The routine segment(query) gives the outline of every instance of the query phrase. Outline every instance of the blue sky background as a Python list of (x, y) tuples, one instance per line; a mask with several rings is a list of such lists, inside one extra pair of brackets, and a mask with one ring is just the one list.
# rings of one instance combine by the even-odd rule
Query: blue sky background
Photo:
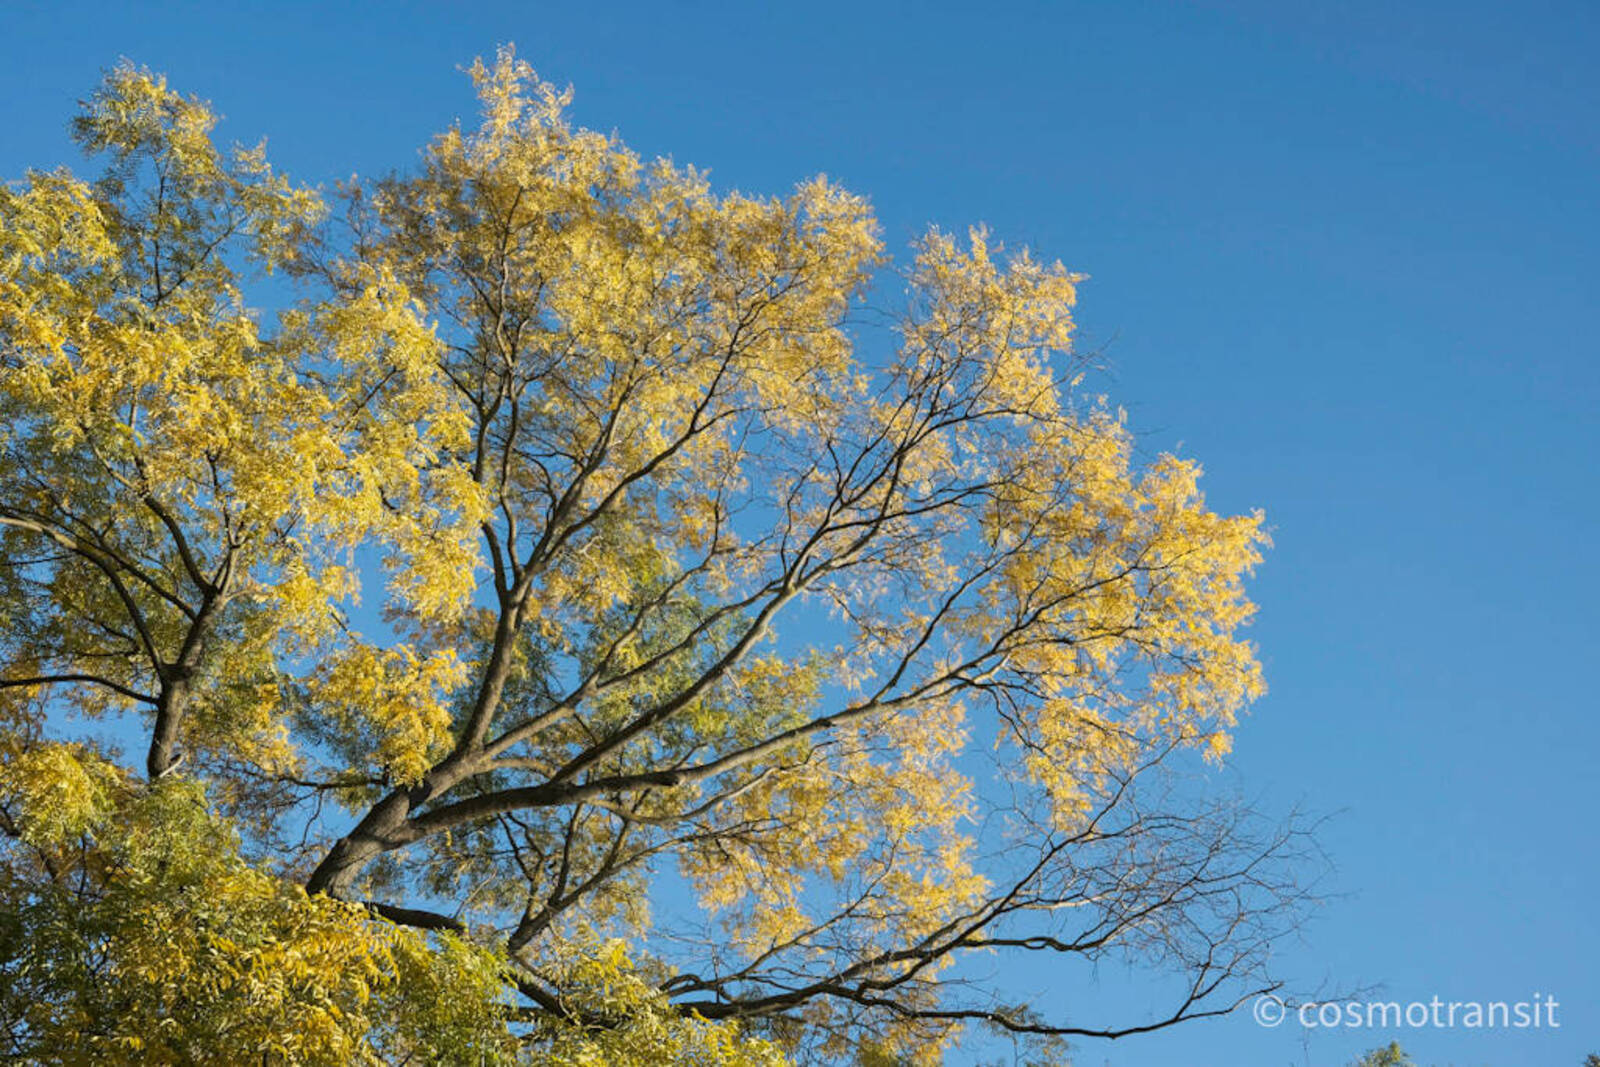
[[(895, 248), (927, 226), (987, 221), (996, 237), (1088, 273), (1079, 316), (1086, 345), (1103, 350), (1101, 381), (1152, 452), (1177, 446), (1206, 463), (1209, 498), (1221, 509), (1266, 508), (1277, 542), (1253, 587), (1262, 612), (1256, 629), (1272, 690), (1238, 732), (1235, 781), (1269, 805), (1339, 813), (1322, 834), (1341, 894), (1280, 957), (1283, 970), (1309, 984), (1379, 984), (1398, 1001), (1558, 998), (1560, 1028), (1518, 1032), (1304, 1033), (1291, 1023), (1267, 1032), (1243, 1015), (1142, 1039), (1078, 1047), (1079, 1067), (1335, 1066), (1396, 1036), (1425, 1064), (1574, 1067), (1600, 1043), (1600, 865), (1596, 858), (1596, 563), (1600, 299), (1600, 6), (1589, 4), (1002, 4), (980, 15), (978, 4), (501, 3), (43, 4), (0, 5), (0, 176), (76, 159), (64, 133), (75, 102), (120, 55), (161, 70), (226, 113), (225, 137), (269, 140), (272, 159), (299, 179), (321, 182), (410, 165), (426, 138), (474, 106), (458, 66), (511, 40), (546, 78), (576, 86), (579, 123), (619, 131), (635, 149), (709, 167), (717, 187), (776, 193), (821, 170), (872, 199)], [(1139, 1000), (1032, 969), (1011, 976), (1056, 1018), (1088, 998), (1138, 1012)]]

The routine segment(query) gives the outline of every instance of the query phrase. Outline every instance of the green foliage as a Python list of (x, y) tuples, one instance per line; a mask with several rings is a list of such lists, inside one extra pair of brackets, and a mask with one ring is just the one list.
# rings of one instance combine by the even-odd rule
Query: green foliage
[(502, 960), (448, 933), (428, 936), (374, 918), (358, 906), (307, 896), (300, 886), (256, 869), (239, 855), (236, 835), (208, 809), (198, 785), (178, 781), (119, 789), (94, 820), (73, 834), (8, 849), (0, 889), (5, 924), (0, 935), (0, 1036), (6, 1056), (38, 1063), (144, 1064), (227, 1061), (323, 1064), (403, 1062), (510, 1063), (514, 1049), (508, 1025)]
[(1351, 1067), (1414, 1067), (1414, 1063), (1397, 1042), (1392, 1042), (1386, 1046), (1370, 1050), (1359, 1059), (1351, 1064)]

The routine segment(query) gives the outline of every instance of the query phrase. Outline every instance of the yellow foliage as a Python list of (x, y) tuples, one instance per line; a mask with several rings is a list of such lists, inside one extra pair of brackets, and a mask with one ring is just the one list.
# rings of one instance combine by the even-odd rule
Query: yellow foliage
[(398, 1055), (456, 1062), (510, 1062), (512, 1047), (504, 1022), (501, 961), (446, 934), (434, 941), (370, 916), (360, 907), (308, 897), (301, 888), (244, 863), (228, 830), (208, 813), (199, 789), (170, 784), (144, 794), (124, 788), (76, 831), (89, 833), (91, 843), (70, 860), (79, 871), (41, 883), (31, 879), (21, 856), (0, 868), (8, 924), (0, 941), (0, 1011), (8, 1025), (12, 1052), (36, 1063), (117, 1064), (259, 1061), (305, 1065), (386, 1064)]
[[(507, 51), (471, 66), (482, 121), (437, 136), (416, 173), (340, 190), (345, 227), (323, 230), (323, 197), (273, 171), (262, 148), (219, 148), (211, 109), (131, 64), (111, 72), (74, 127), (107, 167), (95, 183), (52, 171), (0, 189), (0, 525), (0, 595), (0, 745), (11, 898), (46, 939), (7, 958), (82, 970), (26, 1017), (81, 1060), (177, 1062), (198, 1048), (305, 1062), (363, 1062), (393, 1049), (498, 1049), (510, 965), (554, 990), (527, 1027), (548, 1064), (775, 1063), (775, 1040), (866, 1038), (872, 1055), (939, 1056), (956, 1025), (936, 1011), (944, 971), (1011, 898), (985, 834), (1092, 834), (1123, 783), (1176, 750), (1222, 759), (1239, 715), (1263, 690), (1243, 584), (1266, 542), (1262, 516), (1211, 511), (1190, 459), (1139, 460), (1121, 412), (1082, 392), (1071, 351), (1080, 274), (1000, 247), (983, 228), (915, 243), (898, 321), (875, 334), (853, 314), (887, 259), (869, 204), (820, 176), (777, 198), (716, 192), (704, 174), (569, 124), (560, 92)], [(442, 900), (508, 946), (514, 963), (453, 937), (399, 931), (336, 899), (373, 895)], [(651, 881), (676, 865), (719, 942), (704, 976), (675, 971), (666, 945), (707, 938), (651, 917)], [(143, 733), (142, 771), (69, 737), (85, 718), (115, 715)], [(680, 997), (747, 997), (760, 1020), (741, 1028), (681, 1011)], [(283, 272), (304, 286), (289, 307), (280, 290), (255, 288), (262, 272)], [(631, 954), (581, 928), (630, 938)], [(325, 819), (325, 798), (356, 811)]]

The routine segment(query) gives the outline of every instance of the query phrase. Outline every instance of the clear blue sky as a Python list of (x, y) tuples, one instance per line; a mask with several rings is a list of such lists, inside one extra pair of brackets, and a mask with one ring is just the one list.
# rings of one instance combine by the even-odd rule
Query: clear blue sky
[[(0, 7), (0, 176), (73, 159), (63, 124), (103, 69), (125, 54), (218, 104), (232, 138), (268, 137), (276, 163), (314, 182), (410, 165), (424, 139), (473, 106), (458, 66), (512, 39), (546, 78), (575, 84), (580, 123), (619, 131), (637, 150), (709, 167), (718, 186), (775, 193), (820, 170), (871, 197), (895, 246), (934, 222), (957, 229), (974, 220), (1087, 274), (1080, 317), (1086, 340), (1104, 348), (1105, 380), (1151, 451), (1177, 446), (1206, 462), (1211, 499), (1224, 509), (1266, 508), (1277, 542), (1254, 586), (1262, 611), (1256, 630), (1272, 690), (1238, 734), (1236, 779), (1268, 804), (1341, 812), (1323, 834), (1342, 893), (1280, 958), (1290, 975), (1340, 986), (1381, 982), (1392, 999), (1520, 1000), (1539, 990), (1560, 1000), (1559, 1030), (1302, 1034), (1293, 1024), (1265, 1032), (1244, 1016), (1121, 1044), (1080, 1046), (1079, 1067), (1335, 1066), (1395, 1035), (1425, 1064), (1573, 1067), (1600, 1042), (1600, 877), (1594, 821), (1600, 585), (1595, 564), (1600, 238), (1600, 7), (1592, 4), (1003, 4), (981, 15), (977, 4), (506, 4), (47, 4), (10, 2)], [(1046, 1013), (1071, 1014), (1074, 987), (1028, 972)]]

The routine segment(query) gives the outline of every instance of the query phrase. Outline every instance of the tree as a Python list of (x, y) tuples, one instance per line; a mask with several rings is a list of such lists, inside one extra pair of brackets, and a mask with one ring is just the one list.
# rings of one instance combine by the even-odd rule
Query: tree
[(1352, 1067), (1414, 1067), (1413, 1062), (1397, 1041), (1386, 1046), (1370, 1050), (1352, 1064)]
[[(101, 177), (36, 171), (0, 195), (0, 667), (7, 923), (1, 967), (9, 1054), (179, 1057), (196, 1048), (303, 1062), (529, 1057), (545, 1062), (747, 1061), (776, 1057), (933, 1060), (968, 1021), (1044, 1037), (1115, 1036), (1218, 1013), (1270, 988), (1264, 951), (1303, 894), (1289, 868), (1300, 834), (1172, 783), (1189, 753), (1222, 758), (1238, 713), (1262, 691), (1243, 583), (1264, 541), (1261, 517), (1208, 511), (1190, 460), (1137, 461), (1122, 415), (1083, 392), (1070, 344), (1077, 275), (933, 230), (914, 247), (893, 328), (872, 331), (856, 310), (886, 259), (867, 203), (818, 178), (780, 200), (714, 193), (703, 175), (567, 124), (561, 95), (507, 52), (473, 68), (483, 121), (436, 138), (419, 172), (340, 189), (337, 210), (271, 169), (261, 148), (218, 148), (210, 109), (131, 65), (111, 72), (74, 124)], [(1092, 962), (1125, 954), (1183, 975), (1177, 999), (1143, 1020), (1074, 1019), (1057, 1005), (1008, 1006), (969, 988), (963, 962), (1018, 952)]]

